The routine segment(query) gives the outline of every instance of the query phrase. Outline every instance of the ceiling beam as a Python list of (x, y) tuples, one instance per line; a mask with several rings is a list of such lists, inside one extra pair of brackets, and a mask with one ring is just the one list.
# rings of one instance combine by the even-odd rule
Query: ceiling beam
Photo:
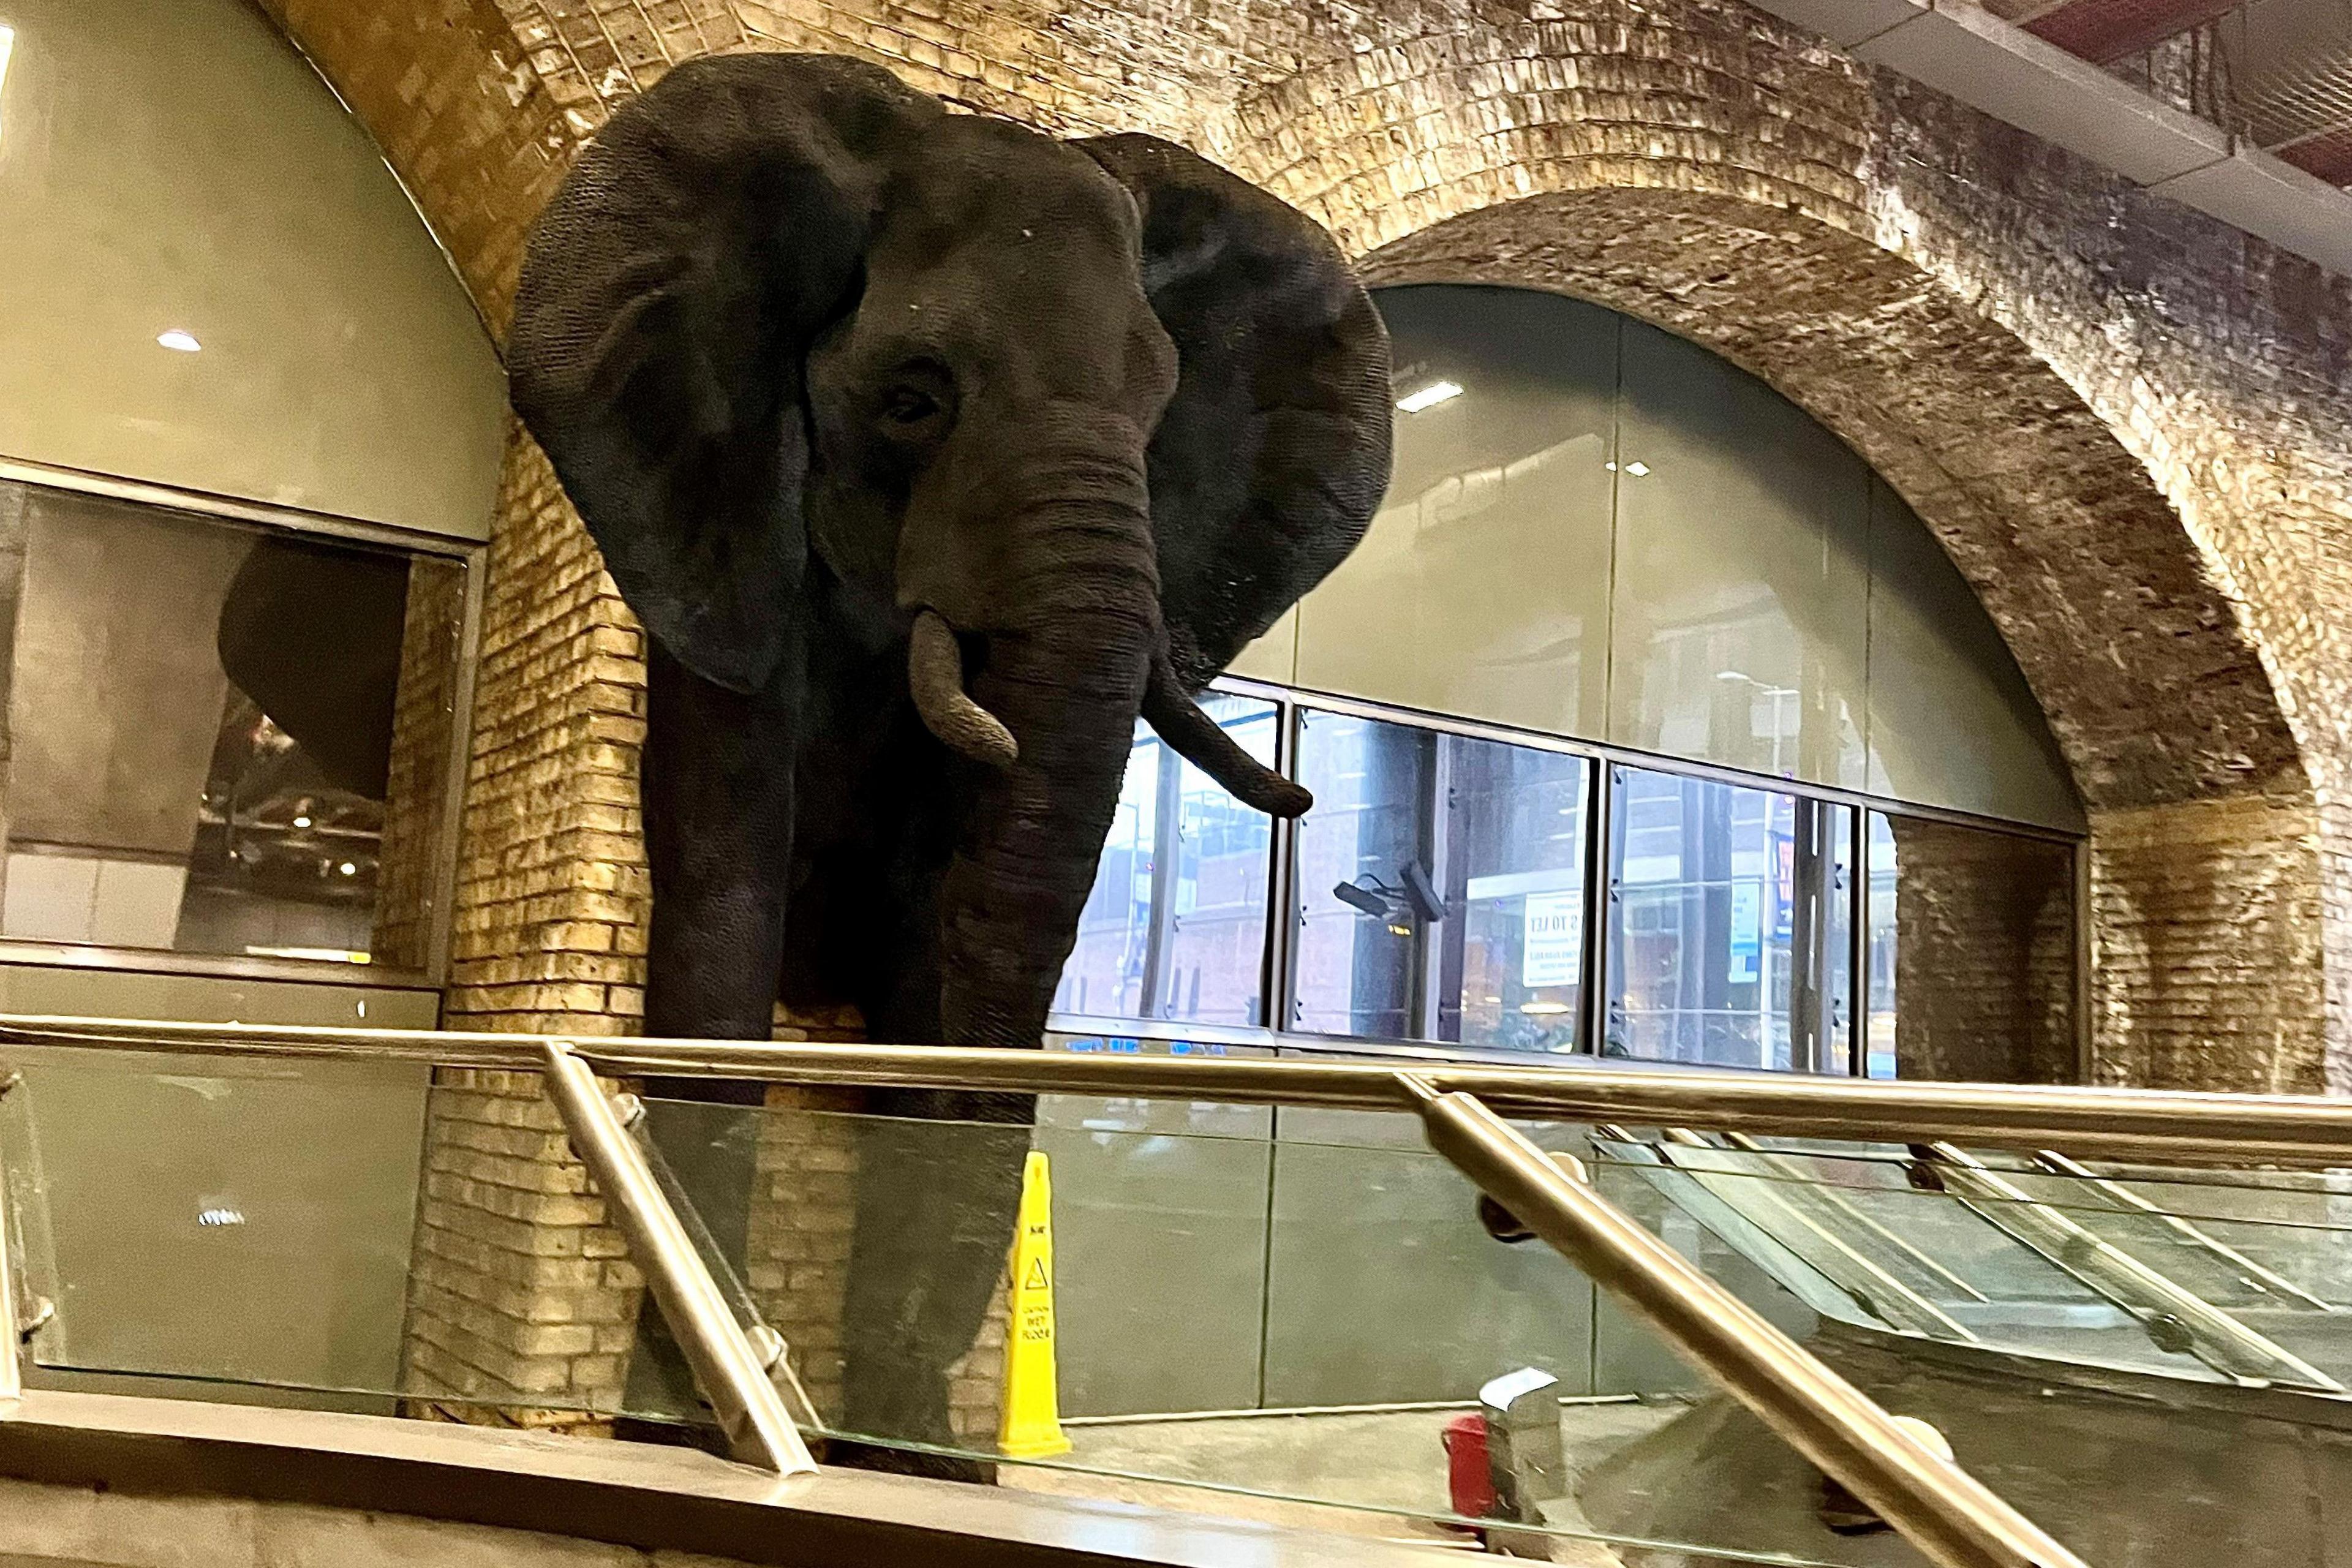
[(2242, 5), (2245, 0), (2067, 0), (2025, 24), (2031, 32), (2100, 66), (2146, 50), (2158, 44), (2220, 18)]
[(1813, 31), (1864, 60), (1885, 66), (2007, 122), (2093, 160), (2143, 185), (2347, 277), (2352, 277), (2352, 195), (2273, 154), (2236, 143), (2220, 127), (2174, 108), (2036, 35), (2001, 20), (1974, 0), (1754, 0), (1761, 8)]

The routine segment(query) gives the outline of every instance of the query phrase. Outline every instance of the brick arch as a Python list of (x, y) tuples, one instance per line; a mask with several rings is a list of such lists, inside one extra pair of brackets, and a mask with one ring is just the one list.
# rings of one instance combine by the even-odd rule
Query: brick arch
[[(367, 121), (444, 237), (495, 328), (502, 323), (522, 233), (567, 162), (612, 106), (691, 55), (742, 48), (832, 48), (886, 62), (915, 85), (1062, 132), (1145, 128), (1192, 144), (1315, 214), (1386, 277), (1464, 275), (1501, 262), (1500, 214), (1583, 220), (1543, 258), (1519, 246), (1511, 261), (1558, 268), (1552, 281), (1702, 339), (1780, 385), (1860, 449), (1936, 526), (2012, 638), (2094, 807), (2092, 901), (2100, 1071), (2128, 1081), (2305, 1089), (2327, 1080), (2326, 1019), (2352, 1016), (2352, 819), (2332, 801), (2344, 763), (2331, 542), (2352, 481), (2340, 455), (2341, 356), (2315, 310), (2345, 294), (2243, 247), (2242, 239), (1907, 86), (1734, 0), (619, 0), (590, 8), (536, 0), (262, 0)], [(481, 1025), (625, 1030), (635, 1020), (643, 896), (634, 813), (636, 633), (532, 445), (515, 441), (493, 545), (450, 1015)], [(1894, 314), (1932, 379), (1905, 382), (1863, 321), (1810, 361), (1806, 321), (1763, 307), (1848, 264)], [(1689, 225), (1747, 269), (1697, 268), (1640, 233), (1632, 215)], [(1885, 407), (1835, 396), (1835, 353), (1881, 391)], [(1969, 413), (1968, 385), (2005, 397), (2012, 426)], [(1977, 420), (1961, 442), (1935, 426), (1937, 406)]]
[[(2105, 1080), (2246, 1090), (2309, 1090), (2350, 1081), (2329, 1022), (2352, 1016), (2352, 925), (2333, 784), (2340, 768), (2323, 663), (2299, 657), (2316, 622), (2258, 518), (2229, 492), (2260, 473), (2290, 542), (2325, 533), (2303, 510), (2327, 505), (2336, 465), (2298, 437), (2286, 461), (2232, 446), (2232, 430), (2298, 410), (2312, 393), (2303, 363), (2280, 380), (2286, 407), (2263, 416), (2158, 331), (2168, 306), (2144, 299), (2147, 264), (2107, 266), (2118, 225), (2179, 256), (2226, 253), (2239, 239), (2190, 228), (2118, 180), (1949, 107), (1734, 0), (1538, 0), (1538, 19), (1364, 46), (1246, 89), (1196, 138), (1234, 168), (1320, 218), (1381, 282), (1478, 281), (1545, 287), (1591, 299), (1699, 342), (1765, 379), (1849, 443), (1916, 508), (1975, 587), (2037, 694), (2092, 814), (2087, 884), (2089, 1065)], [(2277, 339), (2306, 282), (2247, 269), (2243, 331)], [(2308, 353), (2324, 385), (2332, 351), (2321, 332)], [(2056, 217), (2043, 193), (2054, 186), (2078, 205)]]
[(1538, 287), (1593, 300), (1696, 341), (1762, 378), (1844, 440), (1919, 512), (1978, 592), (2041, 701), (2086, 802), (2095, 811), (2129, 809), (2252, 791), (2294, 795), (2306, 788), (2295, 743), (2251, 638), (2178, 515), (2143, 467), (2075, 393), (2023, 343), (1895, 254), (1828, 222), (1716, 191), (1605, 187), (1565, 191), (1482, 206), (1387, 243), (1361, 262), (1374, 283), (1478, 282)]

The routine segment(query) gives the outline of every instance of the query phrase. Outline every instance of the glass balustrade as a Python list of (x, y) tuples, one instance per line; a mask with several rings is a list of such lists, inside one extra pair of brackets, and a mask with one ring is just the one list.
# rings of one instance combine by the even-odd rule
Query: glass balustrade
[[(1561, 1561), (1635, 1565), (1748, 1561), (1869, 1568), (1893, 1560), (1803, 1461), (1682, 1363), (1621, 1303), (1544, 1245), (1500, 1239), (1510, 1228), (1405, 1114), (1062, 1096), (1018, 1101), (777, 1088), (713, 1104), (706, 1089), (666, 1079), (644, 1086), (635, 1130), (740, 1321), (782, 1337), (791, 1409), (824, 1449), (1047, 1490), (1322, 1523), (1390, 1538), (1459, 1542), (1474, 1530), (1527, 1531)], [(0, 1102), (0, 1150), (21, 1273), (48, 1311), (31, 1341), (35, 1384), (546, 1424), (586, 1415), (633, 1436), (711, 1444), (711, 1415), (580, 1168), (556, 1162), (565, 1134), (527, 1074), (440, 1074), (412, 1064), (184, 1058), (46, 1048), (9, 1057), (26, 1081)], [(2240, 1396), (2265, 1395), (2260, 1420), (2333, 1429), (2352, 1370), (2352, 1192), (2336, 1174), (2123, 1166), (1937, 1145), (1864, 1145), (1610, 1126), (1524, 1125), (1540, 1147), (1575, 1160), (1604, 1196), (1893, 1411), (1923, 1414), (1953, 1438), (1960, 1461), (2093, 1561), (2116, 1522), (2074, 1470), (2115, 1445), (2023, 1462), (2034, 1421), (2121, 1431), (2099, 1397), (2176, 1403), (2161, 1440), (2184, 1442)], [(1007, 1332), (1006, 1249), (1032, 1152), (1051, 1171), (1057, 1405), (1069, 1451), (1006, 1462), (998, 1428)], [(1482, 1398), (1514, 1410), (1521, 1448), (1543, 1451), (1520, 1518), (1464, 1517), (1448, 1449), (1475, 1440)]]

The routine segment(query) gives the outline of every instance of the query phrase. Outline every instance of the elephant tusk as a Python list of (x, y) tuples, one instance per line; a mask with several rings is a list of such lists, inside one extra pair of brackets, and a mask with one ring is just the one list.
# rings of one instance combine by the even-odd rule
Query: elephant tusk
[(1303, 815), (1313, 804), (1312, 793), (1251, 757), (1223, 729), (1207, 716), (1178, 679), (1164, 650), (1155, 655), (1141, 709), (1141, 715), (1166, 743), (1246, 805), (1277, 817), (1291, 818)]
[(916, 707), (927, 728), (949, 748), (968, 758), (1001, 769), (1011, 767), (1018, 757), (1018, 743), (1007, 726), (964, 691), (961, 654), (953, 630), (936, 612), (926, 609), (917, 615), (908, 656), (909, 687)]

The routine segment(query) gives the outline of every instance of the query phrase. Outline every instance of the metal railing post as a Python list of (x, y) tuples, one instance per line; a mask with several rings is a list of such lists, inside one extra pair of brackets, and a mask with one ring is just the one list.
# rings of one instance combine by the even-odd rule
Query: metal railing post
[(822, 1426), (822, 1419), (791, 1361), (791, 1347), (781, 1333), (766, 1321), (746, 1285), (730, 1264), (687, 1190), (653, 1138), (641, 1101), (636, 1102), (638, 1115), (623, 1118), (626, 1130), (698, 1258), (703, 1259), (733, 1319), (768, 1377), (789, 1405), (788, 1413), (796, 1425)]
[[(0, 1415), (21, 1397), (23, 1390), (23, 1363), (26, 1349), (22, 1327), (25, 1315), (21, 1310), (22, 1282), (16, 1278), (14, 1241), (16, 1227), (10, 1197), (11, 1184), (5, 1163), (5, 1147), (0, 1144)], [(0, 1100), (21, 1086), (21, 1076), (0, 1066)]]
[(543, 1042), (546, 1086), (578, 1155), (590, 1171), (671, 1330), (739, 1460), (784, 1475), (814, 1474), (817, 1467), (733, 1313), (639, 1150), (589, 1068), (565, 1040)]
[(1443, 1092), (1412, 1074), (1397, 1076), (1417, 1102), (1431, 1145), (1513, 1215), (1623, 1302), (1686, 1358), (1825, 1473), (1874, 1510), (1940, 1568), (2085, 1568), (2081, 1560), (1951, 1462), (1924, 1446), (1881, 1407), (1600, 1194), (1564, 1157), (1548, 1155), (1470, 1094)]

